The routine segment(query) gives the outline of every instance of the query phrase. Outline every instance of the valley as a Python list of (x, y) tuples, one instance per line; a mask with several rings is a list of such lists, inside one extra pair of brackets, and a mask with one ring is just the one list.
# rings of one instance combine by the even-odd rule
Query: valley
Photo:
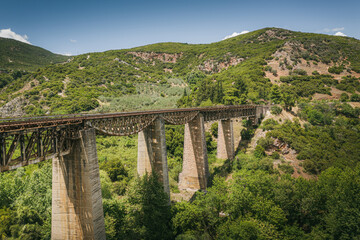
[[(254, 125), (245, 119), (234, 122), (236, 154), (233, 159), (218, 159), (216, 152), (218, 124), (213, 122), (204, 127), (210, 173), (209, 186), (205, 191), (183, 191), (178, 187), (179, 175), (182, 170), (184, 146), (184, 126), (165, 125), (167, 159), (172, 204), (167, 204), (167, 197), (155, 176), (137, 177), (138, 135), (121, 137), (97, 135), (96, 141), (107, 239), (357, 239), (360, 235), (359, 223), (360, 205), (360, 41), (353, 38), (298, 32), (277, 28), (265, 28), (210, 44), (161, 43), (127, 49), (83, 54), (70, 57), (60, 56), (39, 48), (11, 40), (0, 39), (0, 118), (12, 117), (85, 113), (102, 113), (244, 104), (270, 105), (270, 109), (260, 124)], [(50, 160), (37, 164), (0, 174), (0, 238), (19, 239), (51, 239), (51, 196), (52, 165)]]

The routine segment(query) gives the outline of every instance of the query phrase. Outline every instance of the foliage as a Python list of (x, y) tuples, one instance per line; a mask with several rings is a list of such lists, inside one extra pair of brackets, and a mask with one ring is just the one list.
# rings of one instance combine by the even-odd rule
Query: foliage
[(141, 178), (135, 178), (126, 196), (125, 203), (125, 207), (126, 211), (124, 233), (125, 231), (125, 238), (132, 239), (168, 239), (172, 236), (170, 221), (171, 217), (169, 200), (167, 194), (163, 191), (163, 187), (155, 175), (145, 175)]
[(344, 70), (344, 65), (339, 65), (341, 66), (337, 66), (329, 67), (328, 70), (329, 73), (338, 74), (342, 73)]
[[(0, 101), (4, 104), (19, 96), (24, 96), (28, 104), (25, 108), (28, 114), (71, 113), (93, 110), (104, 112), (162, 108), (183, 107), (272, 102), (289, 110), (299, 102), (298, 116), (307, 123), (301, 125), (299, 121), (279, 123), (272, 119), (264, 120), (260, 127), (268, 132), (266, 137), (258, 140), (254, 153), (239, 153), (232, 161), (220, 162), (215, 158), (216, 144), (213, 139), (217, 134), (217, 125), (213, 124), (206, 138), (211, 178), (207, 192), (197, 192), (190, 202), (183, 201), (170, 204), (156, 176), (136, 177), (137, 147), (137, 137), (106, 137), (98, 135), (97, 142), (107, 239), (348, 239), (357, 239), (360, 235), (358, 220), (360, 205), (359, 198), (360, 168), (359, 109), (345, 103), (333, 102), (307, 102), (315, 93), (330, 94), (331, 86), (351, 94), (350, 101), (358, 101), (360, 88), (359, 79), (352, 76), (345, 76), (339, 81), (332, 76), (315, 72), (310, 76), (294, 65), (303, 59), (314, 64), (320, 62), (336, 65), (328, 70), (336, 73), (345, 69), (360, 72), (360, 46), (358, 40), (324, 35), (292, 32), (284, 29), (266, 28), (216, 43), (194, 45), (190, 44), (168, 43), (154, 44), (132, 49), (80, 55), (65, 64), (54, 64), (30, 73), (14, 69), (0, 70)], [(0, 238), (50, 239), (51, 211), (51, 163), (46, 162), (0, 175)], [(166, 126), (167, 151), (171, 192), (178, 192), (177, 183), (182, 167), (182, 158), (184, 143), (184, 126)], [(269, 158), (264, 152), (273, 142), (271, 136), (286, 143), (297, 152), (297, 156), (305, 170), (318, 175), (318, 180), (308, 180), (290, 177), (295, 169), (288, 164), (280, 164), (279, 169), (274, 169), (274, 159), (280, 159), (280, 154), (274, 151)], [(283, 47), (285, 43), (302, 46), (291, 61), (285, 58), (283, 66), (291, 70), (291, 75), (280, 78), (279, 87), (265, 77), (264, 69), (276, 76), (277, 72), (266, 64), (275, 52)], [(243, 121), (242, 140), (251, 140), (256, 128), (248, 121)], [(159, 54), (159, 58), (144, 58), (140, 53)], [(226, 168), (227, 178), (218, 177), (220, 168)], [(271, 109), (274, 114), (280, 114), (282, 109), (275, 106)], [(238, 59), (238, 64), (233, 66), (226, 64)], [(164, 53), (171, 55), (174, 59), (166, 60)], [(343, 101), (348, 100), (343, 94)]]
[(212, 124), (210, 130), (211, 133), (213, 137), (217, 138), (218, 136), (218, 122), (216, 122)]
[(260, 159), (261, 158), (265, 156), (265, 151), (264, 147), (259, 144), (255, 147), (254, 154), (255, 157)]
[(278, 165), (279, 169), (285, 173), (288, 174), (292, 174), (294, 173), (294, 169), (291, 165), (287, 164), (282, 164)]
[(282, 108), (278, 106), (272, 106), (271, 109), (271, 114), (278, 115), (280, 115), (282, 111)]
[(276, 126), (280, 124), (275, 120), (270, 118), (271, 119), (268, 119), (262, 122), (262, 123), (260, 127), (264, 130), (273, 130), (275, 127)]
[(308, 126), (304, 128), (297, 122), (292, 123), (288, 121), (268, 133), (267, 135), (281, 140), (287, 143), (298, 152), (297, 158), (304, 161), (303, 165), (306, 170), (313, 173), (318, 173), (332, 166), (343, 168), (347, 166), (354, 167), (360, 161), (359, 154), (360, 147), (359, 145), (360, 141), (358, 111), (347, 104), (335, 105), (327, 105), (320, 104), (315, 106), (307, 105), (302, 107), (302, 116), (307, 118), (315, 126)]
[(40, 67), (42, 67), (54, 63), (65, 62), (69, 57), (57, 54), (52, 53), (42, 48), (11, 39), (5, 38), (0, 38), (0, 73), (2, 69), (13, 70), (18, 70), (22, 71), (25, 70), (29, 70), (33, 71)]

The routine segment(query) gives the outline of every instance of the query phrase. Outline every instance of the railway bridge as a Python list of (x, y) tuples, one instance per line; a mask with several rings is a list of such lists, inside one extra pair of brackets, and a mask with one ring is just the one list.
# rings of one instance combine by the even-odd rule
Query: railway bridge
[(96, 132), (107, 135), (118, 136), (124, 136), (138, 134), (138, 149), (137, 172), (142, 175), (153, 171), (157, 173), (166, 193), (170, 195), (167, 162), (165, 131), (165, 124), (178, 125), (185, 125), (183, 161), (183, 167), (179, 177), (179, 189), (206, 189), (209, 173), (205, 137), (204, 122), (219, 121), (217, 154), (217, 158), (228, 159), (234, 157), (234, 141), (232, 123), (232, 119), (239, 118), (249, 119), (255, 124), (269, 108), (265, 106), (251, 105), (240, 105), (238, 106), (224, 106), (201, 108), (169, 109), (165, 110), (100, 114), (80, 114), (24, 118), (0, 119), (0, 172), (11, 170), (48, 159), (52, 159), (53, 170), (52, 179), (52, 239), (105, 239), (105, 230), (102, 201), (98, 161), (96, 147)]

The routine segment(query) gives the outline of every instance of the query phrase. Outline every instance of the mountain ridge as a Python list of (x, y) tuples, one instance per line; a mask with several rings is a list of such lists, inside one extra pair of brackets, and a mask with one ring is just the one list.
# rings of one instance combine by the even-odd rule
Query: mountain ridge
[(53, 53), (43, 48), (29, 44), (18, 41), (13, 39), (5, 38), (0, 37), (0, 70), (12, 70), (33, 71), (40, 67), (43, 67), (52, 63), (56, 63), (65, 62), (69, 57), (62, 55)]
[[(48, 114), (71, 113), (94, 110), (99, 111), (114, 111), (147, 109), (153, 105), (158, 107), (197, 106), (223, 104), (236, 104), (273, 102), (271, 94), (275, 85), (279, 87), (284, 96), (274, 101), (285, 102), (290, 99), (312, 98), (316, 94), (326, 94), (330, 96), (335, 88), (349, 95), (359, 93), (360, 61), (360, 41), (352, 38), (299, 32), (276, 28), (265, 28), (214, 43), (200, 44), (175, 43), (171, 42), (152, 44), (134, 48), (84, 54), (74, 56), (66, 63), (49, 65), (11, 82), (0, 90), (0, 105), (4, 105), (21, 96), (26, 99), (24, 105), (19, 107), (23, 109), (23, 114)], [(126, 98), (136, 97), (139, 101), (144, 96), (143, 103), (137, 102), (138, 107), (130, 103), (122, 104)], [(182, 86), (174, 90), (173, 86)]]

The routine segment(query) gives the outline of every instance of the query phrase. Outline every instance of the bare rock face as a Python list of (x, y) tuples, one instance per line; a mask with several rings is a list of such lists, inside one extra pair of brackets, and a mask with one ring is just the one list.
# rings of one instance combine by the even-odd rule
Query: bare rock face
[[(150, 61), (154, 61), (156, 59), (163, 62), (168, 63), (176, 63), (178, 58), (181, 58), (183, 54), (184, 53), (177, 53), (173, 54), (165, 53), (145, 52), (128, 52), (128, 54), (131, 54), (144, 60)], [(152, 64), (155, 65), (155, 62)]]
[[(235, 66), (245, 60), (244, 58), (238, 58), (231, 56), (233, 57), (228, 57), (227, 61), (219, 62), (212, 59), (204, 61), (201, 65), (198, 66), (198, 69), (205, 72), (214, 73), (219, 72), (223, 69), (227, 69), (231, 66)], [(202, 56), (198, 57), (201, 58)]]
[(9, 117), (17, 117), (25, 115), (25, 110), (24, 112), (23, 107), (27, 104), (27, 100), (22, 96), (20, 96), (10, 101), (0, 108), (0, 117), (4, 118)]

